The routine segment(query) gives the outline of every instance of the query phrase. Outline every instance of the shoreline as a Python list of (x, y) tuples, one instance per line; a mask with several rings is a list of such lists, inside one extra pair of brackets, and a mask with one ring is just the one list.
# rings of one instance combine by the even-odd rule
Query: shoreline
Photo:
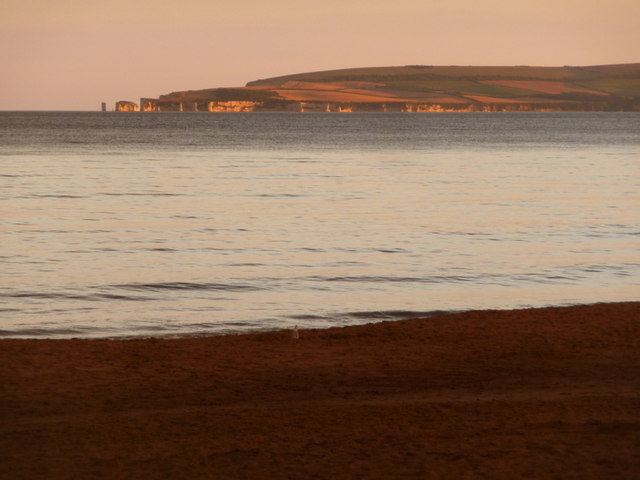
[[(240, 328), (236, 329), (231, 328), (214, 331), (205, 330), (186, 332), (106, 334), (94, 334), (82, 336), (79, 332), (73, 331), (62, 333), (55, 331), (51, 333), (28, 334), (12, 333), (8, 330), (0, 331), (0, 342), (7, 340), (50, 340), (54, 341), (75, 340), (99, 340), (118, 341), (143, 340), (174, 340), (245, 335), (264, 334), (287, 331), (294, 326), (292, 321), (289, 326), (255, 327), (244, 329)], [(635, 302), (635, 300), (606, 300), (601, 302), (587, 303), (553, 304), (533, 306), (525, 306), (516, 308), (502, 307), (479, 309), (467, 309), (437, 310), (420, 312), (388, 311), (352, 312), (345, 314), (335, 314), (339, 317), (354, 315), (366, 319), (362, 322), (346, 323), (341, 325), (319, 326), (296, 325), (302, 331), (317, 331), (355, 327), (364, 327), (380, 323), (404, 321), (418, 319), (428, 320), (444, 316), (486, 311), (491, 312), (520, 311), (535, 310), (550, 308), (561, 308), (586, 307), (600, 305), (610, 305)], [(36, 327), (28, 330), (38, 330)]]
[(292, 339), (290, 330), (171, 338), (157, 337), (118, 339), (0, 339), (0, 471), (12, 479), (105, 478), (330, 479), (373, 478), (531, 478), (632, 479), (640, 469), (640, 301), (517, 310), (484, 310), (315, 330), (300, 330), (300, 340)]

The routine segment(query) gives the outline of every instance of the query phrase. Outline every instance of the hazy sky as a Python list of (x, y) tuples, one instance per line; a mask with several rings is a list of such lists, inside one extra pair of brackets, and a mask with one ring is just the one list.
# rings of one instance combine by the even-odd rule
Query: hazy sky
[(640, 62), (640, 0), (632, 0), (290, 0), (0, 0), (0, 109), (97, 110), (102, 100), (111, 108), (117, 99), (138, 101), (140, 96), (153, 97), (172, 91), (227, 86), (241, 86), (251, 80), (292, 73), (353, 67), (416, 64), (449, 65), (585, 65)]

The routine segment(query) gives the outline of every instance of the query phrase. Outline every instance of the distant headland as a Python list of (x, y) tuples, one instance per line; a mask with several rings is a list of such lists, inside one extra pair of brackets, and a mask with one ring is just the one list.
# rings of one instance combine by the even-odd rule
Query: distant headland
[(524, 66), (445, 66), (411, 65), (396, 67), (357, 68), (296, 74), (252, 81), (244, 87), (178, 91), (155, 98), (141, 98), (139, 104), (129, 101), (118, 101), (115, 106), (115, 111), (182, 112), (242, 112), (265, 111), (306, 112), (483, 112), (506, 111), (640, 111), (640, 63), (618, 65), (546, 67)]

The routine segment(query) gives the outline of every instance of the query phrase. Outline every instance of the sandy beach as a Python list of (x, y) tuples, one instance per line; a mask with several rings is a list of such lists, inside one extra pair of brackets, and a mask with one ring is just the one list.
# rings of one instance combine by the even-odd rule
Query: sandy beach
[(418, 479), (636, 479), (640, 473), (640, 302), (511, 311), (479, 311), (428, 318), (324, 330), (303, 330), (296, 342), (288, 331), (241, 335), (171, 339), (92, 340), (1, 340), (0, 351), (0, 479)]

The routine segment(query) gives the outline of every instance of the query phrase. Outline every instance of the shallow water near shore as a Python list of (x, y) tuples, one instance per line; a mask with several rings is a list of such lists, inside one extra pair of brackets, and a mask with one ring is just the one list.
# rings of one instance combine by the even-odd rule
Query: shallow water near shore
[(293, 327), (324, 327), (428, 315), (446, 311), (638, 300), (640, 287), (640, 113), (414, 114), (228, 114), (37, 112), (0, 112), (0, 269), (0, 337), (88, 337), (205, 334)]

